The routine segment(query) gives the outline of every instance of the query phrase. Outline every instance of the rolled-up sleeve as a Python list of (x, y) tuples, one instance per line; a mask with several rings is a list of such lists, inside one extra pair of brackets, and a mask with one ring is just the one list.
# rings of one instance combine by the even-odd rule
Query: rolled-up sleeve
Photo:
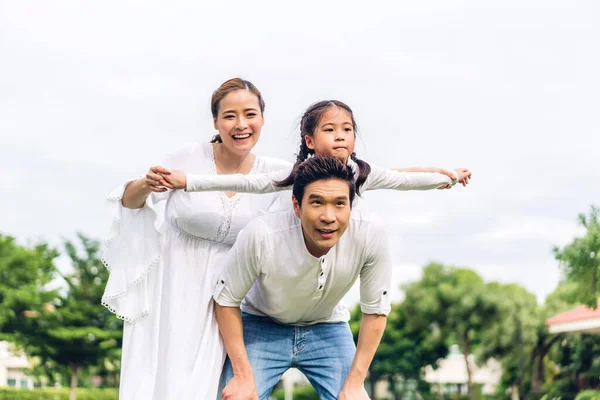
[(383, 221), (375, 217), (371, 223), (371, 228), (367, 239), (369, 244), (367, 248), (367, 261), (360, 271), (360, 295), (361, 311), (365, 314), (369, 314), (388, 315), (391, 310), (391, 295), (390, 291), (392, 276), (392, 268), (387, 235), (385, 231)]
[(216, 286), (213, 295), (214, 300), (221, 306), (234, 307), (239, 307), (244, 298), (261, 272), (260, 268), (261, 246), (264, 242), (261, 238), (265, 236), (264, 227), (260, 222), (255, 220), (248, 224), (240, 233), (234, 245), (230, 250), (225, 258), (225, 262), (217, 275)]

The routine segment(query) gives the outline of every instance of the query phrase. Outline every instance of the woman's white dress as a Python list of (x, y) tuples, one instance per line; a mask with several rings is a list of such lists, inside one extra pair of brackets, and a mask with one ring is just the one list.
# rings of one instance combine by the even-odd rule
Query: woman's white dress
[[(103, 256), (105, 265), (111, 270), (103, 298), (103, 304), (125, 321), (122, 352), (120, 400), (204, 400), (216, 398), (225, 354), (213, 310), (212, 296), (215, 285), (213, 276), (222, 258), (233, 244), (239, 232), (252, 219), (270, 209), (278, 201), (275, 194), (237, 194), (229, 199), (223, 192), (192, 193), (181, 190), (151, 194), (141, 210), (124, 209), (121, 202), (126, 183), (112, 193), (108, 200), (114, 211), (114, 220)], [(212, 144), (204, 143), (190, 145), (170, 156), (164, 163), (165, 167), (203, 175), (216, 174)], [(251, 174), (262, 174), (284, 169), (289, 170), (291, 164), (269, 157), (257, 157)], [(156, 221), (164, 215), (164, 222)]]

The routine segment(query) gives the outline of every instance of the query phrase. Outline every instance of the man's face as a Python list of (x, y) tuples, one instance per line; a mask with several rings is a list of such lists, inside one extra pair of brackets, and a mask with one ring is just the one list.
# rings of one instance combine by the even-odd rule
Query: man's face
[(320, 257), (326, 254), (337, 242), (348, 226), (351, 211), (350, 196), (350, 191), (348, 183), (337, 179), (320, 180), (307, 185), (300, 205), (297, 199), (293, 198), (294, 209), (296, 216), (300, 218), (306, 246), (309, 253), (316, 257)]

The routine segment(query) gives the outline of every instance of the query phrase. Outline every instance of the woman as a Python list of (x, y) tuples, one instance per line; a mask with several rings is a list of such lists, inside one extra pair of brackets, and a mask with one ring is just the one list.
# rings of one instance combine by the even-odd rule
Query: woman
[[(119, 398), (130, 400), (203, 400), (216, 398), (220, 376), (225, 354), (214, 315), (211, 297), (213, 290), (212, 275), (221, 258), (233, 244), (239, 232), (250, 220), (269, 209), (275, 199), (274, 195), (250, 195), (230, 193), (188, 193), (184, 191), (170, 191), (158, 185), (161, 175), (169, 173), (164, 167), (152, 167), (144, 178), (127, 182), (112, 193), (108, 200), (114, 211), (115, 219), (104, 251), (104, 263), (111, 270), (102, 303), (125, 321)], [(232, 79), (222, 84), (213, 94), (211, 105), (214, 125), (218, 132), (212, 142), (189, 145), (169, 157), (164, 165), (199, 174), (263, 174), (287, 168), (290, 164), (276, 159), (255, 156), (252, 151), (259, 138), (263, 124), (264, 101), (260, 93), (252, 83), (239, 79)], [(155, 229), (155, 204), (165, 202), (163, 229)]]
[(266, 174), (214, 176), (191, 174), (176, 170), (161, 176), (160, 185), (172, 189), (185, 189), (189, 192), (219, 190), (233, 190), (237, 192), (258, 193), (269, 193), (287, 189), (294, 183), (295, 167), (310, 156), (333, 156), (350, 165), (354, 169), (358, 194), (365, 190), (384, 189), (409, 190), (424, 190), (449, 187), (457, 182), (467, 185), (472, 173), (462, 167), (452, 172), (437, 168), (382, 169), (357, 158), (354, 148), (357, 127), (352, 110), (343, 102), (331, 100), (315, 103), (308, 108), (302, 117), (300, 125), (301, 142), (295, 166), (287, 169)]

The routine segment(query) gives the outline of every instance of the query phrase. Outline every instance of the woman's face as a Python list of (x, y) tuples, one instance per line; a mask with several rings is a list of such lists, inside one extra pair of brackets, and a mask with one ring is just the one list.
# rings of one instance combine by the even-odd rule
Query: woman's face
[(316, 156), (331, 156), (336, 158), (345, 163), (354, 151), (355, 141), (355, 133), (352, 121), (352, 117), (350, 113), (344, 109), (336, 106), (332, 106), (323, 114), (316, 126), (314, 131), (313, 136), (307, 135), (305, 137), (306, 144), (308, 148), (314, 150)]
[(225, 147), (232, 153), (242, 155), (249, 153), (256, 144), (259, 139), (264, 120), (260, 107), (258, 97), (248, 90), (237, 90), (229, 93), (220, 101), (218, 115), (214, 120), (214, 126), (218, 131)]

